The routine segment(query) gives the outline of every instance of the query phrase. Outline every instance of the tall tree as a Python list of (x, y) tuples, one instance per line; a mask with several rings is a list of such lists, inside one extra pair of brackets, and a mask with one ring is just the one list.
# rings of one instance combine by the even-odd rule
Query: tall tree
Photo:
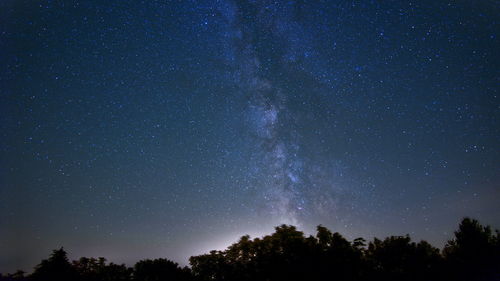
[(31, 278), (36, 281), (58, 281), (77, 280), (77, 276), (76, 272), (69, 261), (67, 255), (66, 251), (62, 248), (58, 249), (59, 250), (54, 250), (48, 259), (42, 260), (40, 264), (36, 266)]
[(483, 226), (476, 220), (468, 218), (464, 218), (461, 222), (458, 229), (455, 233), (455, 238), (449, 241), (444, 248), (443, 253), (447, 262), (447, 267), (448, 277), (457, 280), (477, 280), (481, 281), (500, 280), (500, 240), (498, 230), (495, 236), (489, 226)]

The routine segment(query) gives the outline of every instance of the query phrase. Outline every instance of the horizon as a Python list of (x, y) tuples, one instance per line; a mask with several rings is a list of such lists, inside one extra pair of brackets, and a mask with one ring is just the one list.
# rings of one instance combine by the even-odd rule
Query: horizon
[[(157, 256), (141, 257), (133, 259), (127, 257), (120, 261), (110, 259), (107, 257), (99, 255), (77, 256), (72, 254), (71, 250), (63, 246), (59, 246), (51, 250), (63, 249), (68, 255), (69, 260), (72, 262), (77, 261), (82, 257), (91, 258), (105, 258), (107, 263), (123, 264), (129, 267), (133, 267), (138, 262), (144, 260), (148, 260), (165, 258), (176, 263), (182, 267), (191, 267), (189, 260), (184, 261), (180, 261), (172, 259), (167, 256)], [(269, 236), (273, 234), (278, 227), (287, 226), (296, 226), (283, 224), (274, 227), (272, 232), (258, 236), (254, 236), (246, 234), (240, 236), (228, 244), (220, 245), (207, 250), (203, 250), (188, 257), (188, 259), (192, 257), (208, 254), (213, 251), (226, 251), (231, 246), (238, 243), (242, 237), (249, 236), (250, 241), (258, 238), (262, 240), (265, 236)], [(392, 235), (385, 237), (356, 237), (351, 239), (338, 232), (341, 235), (350, 242), (357, 238), (361, 238), (365, 239), (366, 243), (371, 243), (376, 239), (383, 240), (390, 237), (410, 237), (411, 242), (418, 243), (423, 241), (430, 242), (424, 239), (414, 239), (410, 234), (398, 235)], [(21, 270), (27, 274), (31, 274), (38, 263), (37, 263), (28, 269), (18, 268), (9, 272), (0, 272), (0, 274), (12, 273), (18, 270)], [(449, 241), (454, 240), (454, 234), (441, 246), (430, 243), (431, 246), (436, 247), (439, 251), (441, 253)], [(316, 237), (316, 233), (308, 233), (297, 227), (297, 231), (303, 232), (304, 237)], [(47, 254), (39, 259), (39, 261), (44, 259), (48, 256)], [(499, 229), (492, 228), (493, 233)], [(337, 233), (334, 229), (332, 233)], [(465, 216), (462, 220), (467, 218)], [(458, 230), (456, 228), (453, 232)], [(490, 227), (489, 225), (483, 225)]]

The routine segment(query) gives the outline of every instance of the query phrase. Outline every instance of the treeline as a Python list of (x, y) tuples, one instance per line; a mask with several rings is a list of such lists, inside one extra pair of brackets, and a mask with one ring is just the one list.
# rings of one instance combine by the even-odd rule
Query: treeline
[(70, 262), (64, 249), (54, 250), (48, 259), (41, 261), (29, 276), (20, 271), (0, 277), (0, 281), (72, 281), (210, 281), (267, 281), (296, 280), (311, 281), (318, 280), (409, 281), (455, 280), (462, 281), (500, 281), (500, 235), (497, 229), (494, 234), (489, 226), (483, 226), (475, 220), (464, 218), (454, 236), (441, 251), (424, 241), (412, 242), (409, 236), (393, 236), (380, 240), (376, 238), (368, 244), (362, 237), (349, 241), (338, 233), (334, 233), (322, 226), (318, 226), (316, 235), (307, 237), (293, 226), (282, 225), (276, 228), (274, 233), (265, 237), (252, 239), (248, 236), (243, 236), (240, 240), (223, 251), (213, 251), (208, 254), (190, 257), (191, 268), (183, 267), (167, 259), (141, 260), (132, 267), (107, 262), (104, 258), (84, 258)]

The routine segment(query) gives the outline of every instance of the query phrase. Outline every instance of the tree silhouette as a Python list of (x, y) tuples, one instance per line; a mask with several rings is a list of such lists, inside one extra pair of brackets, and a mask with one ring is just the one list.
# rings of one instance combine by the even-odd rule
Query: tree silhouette
[(317, 227), (315, 236), (306, 236), (294, 226), (282, 225), (275, 228), (275, 232), (260, 238), (251, 239), (247, 234), (223, 251), (215, 251), (190, 258), (191, 269), (181, 267), (176, 263), (166, 259), (142, 260), (136, 263), (133, 268), (106, 262), (105, 258), (88, 258), (84, 257), (70, 263), (63, 248), (53, 251), (49, 258), (37, 265), (33, 273), (27, 276), (21, 270), (13, 274), (0, 275), (0, 281), (74, 281), (232, 281), (316, 281), (324, 280), (347, 281), (391, 281), (395, 280), (416, 281), (451, 280), (466, 281), (492, 281), (500, 280), (500, 235), (497, 230), (494, 234), (489, 226), (483, 226), (476, 220), (465, 218), (461, 222), (454, 238), (447, 243), (442, 252), (425, 241), (413, 242), (409, 236), (391, 236), (382, 240), (375, 238), (368, 243), (362, 238), (356, 238), (351, 242), (338, 233), (334, 233), (322, 225)]
[[(194, 275), (201, 280), (319, 280), (334, 271), (338, 280), (354, 280), (352, 276), (357, 276), (356, 270), (360, 270), (362, 253), (359, 244), (354, 247), (338, 233), (333, 234), (324, 227), (319, 226), (317, 237), (306, 237), (293, 226), (282, 225), (275, 228), (275, 233), (264, 237), (250, 240), (248, 236), (243, 236), (240, 241), (232, 245), (225, 251), (213, 251), (209, 254), (194, 257), (190, 259)], [(363, 243), (359, 239), (357, 243)]]
[(185, 268), (180, 268), (178, 264), (169, 260), (160, 258), (161, 259), (148, 260), (142, 260), (136, 263), (134, 267), (133, 280), (136, 281), (182, 281), (190, 279), (190, 273), (189, 269)]
[(37, 281), (60, 281), (75, 280), (77, 279), (77, 275), (75, 270), (72, 266), (67, 257), (67, 254), (62, 247), (58, 250), (54, 250), (48, 259), (42, 260), (40, 264), (36, 266), (34, 271), (32, 275), (31, 274), (31, 279)]
[(466, 218), (460, 223), (458, 231), (455, 232), (455, 239), (449, 240), (443, 251), (444, 256), (447, 262), (448, 278), (452, 278), (455, 280), (483, 280), (487, 281), (494, 280), (500, 280), (500, 236), (498, 230), (494, 236), (489, 226), (482, 227), (477, 220)]
[(372, 272), (371, 276), (376, 280), (436, 280), (439, 278), (438, 269), (441, 259), (438, 249), (433, 247), (425, 241), (419, 243), (411, 242), (410, 236), (392, 236), (382, 241), (376, 238), (370, 243), (366, 252), (366, 256), (371, 265)]
[(124, 265), (119, 265), (112, 263), (106, 265), (106, 259), (102, 257), (97, 258), (99, 259), (82, 257), (77, 261), (73, 261), (73, 266), (77, 272), (79, 276), (79, 280), (84, 281), (123, 281), (130, 280), (133, 272), (133, 270), (129, 268)]
[(25, 272), (21, 270), (17, 270), (15, 273), (4, 275), (0, 273), (0, 281), (25, 281), (29, 279), (25, 275), (26, 272)]
[(358, 238), (352, 243), (347, 240), (338, 233), (333, 233), (321, 225), (317, 227), (316, 242), (317, 253), (315, 258), (317, 266), (316, 274), (318, 278), (325, 276), (336, 276), (336, 280), (357, 280), (362, 277), (365, 268), (363, 258), (363, 253), (364, 239)]

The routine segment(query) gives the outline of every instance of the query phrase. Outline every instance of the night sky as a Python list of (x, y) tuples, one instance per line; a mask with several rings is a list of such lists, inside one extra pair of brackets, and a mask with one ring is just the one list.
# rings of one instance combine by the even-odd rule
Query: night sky
[(498, 228), (500, 223), (500, 2), (491, 0), (423, 1), (237, 1), (223, 0), (181, 1), (41, 1), (4, 0), (0, 2), (0, 273), (31, 269), (53, 249), (64, 246), (71, 258), (103, 256), (114, 262), (133, 264), (138, 259), (165, 257), (185, 265), (189, 256), (224, 248), (246, 233), (254, 237), (271, 233), (277, 224), (293, 224), (310, 235), (319, 223), (350, 238), (409, 234), (416, 240), (424, 239), (441, 248), (452, 235), (462, 217), (470, 216)]

